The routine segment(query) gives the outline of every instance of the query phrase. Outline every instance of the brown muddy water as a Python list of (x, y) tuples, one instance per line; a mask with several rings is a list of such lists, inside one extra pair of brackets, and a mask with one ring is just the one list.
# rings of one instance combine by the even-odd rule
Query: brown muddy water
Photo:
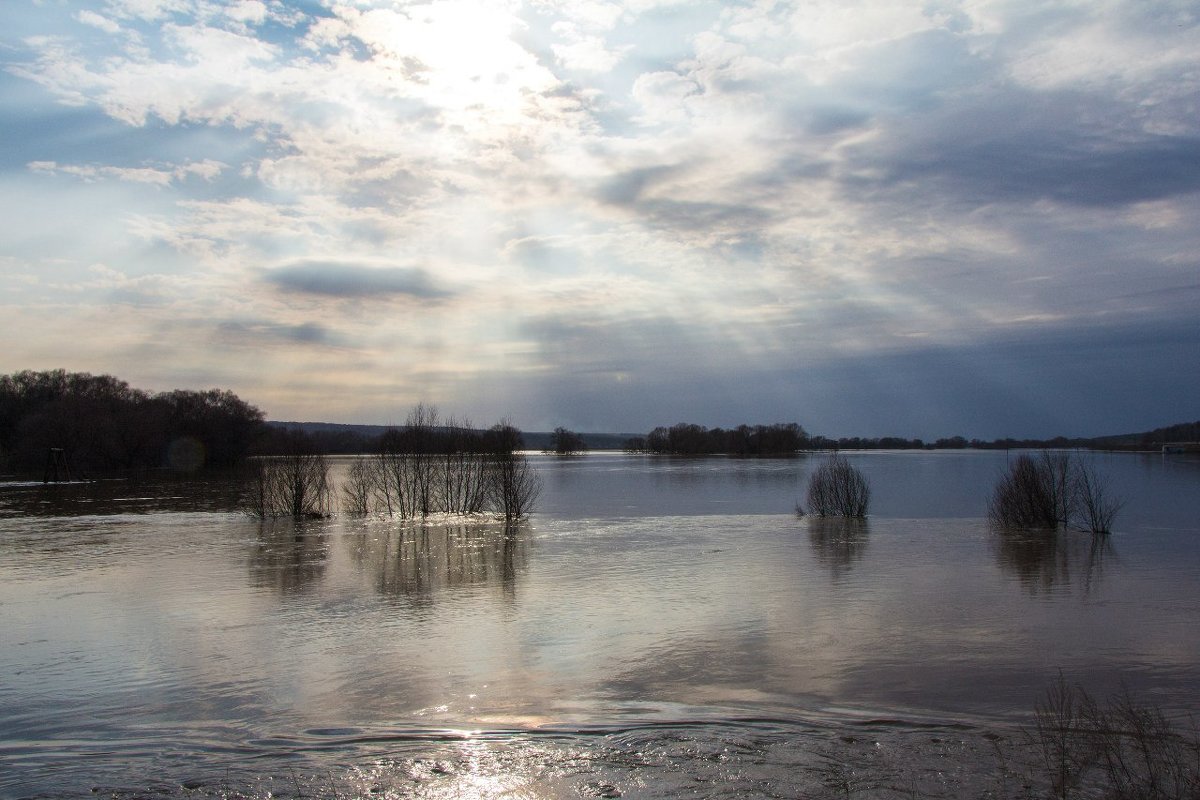
[(858, 525), (797, 518), (792, 510), (818, 457), (781, 460), (669, 459), (602, 453), (567, 459), (532, 456), (545, 484), (537, 515), (515, 528), (488, 520), (406, 523), (380, 518), (261, 523), (236, 513), (237, 487), (221, 480), (110, 481), (87, 485), (0, 484), (0, 797), (943, 797), (1019, 797), (1044, 793), (1046, 781), (1023, 737), (1035, 704), (1059, 674), (1100, 696), (1123, 688), (1181, 720), (1200, 708), (1200, 461), (1173, 455), (1087, 455), (1127, 502), (1112, 535), (1003, 536), (983, 519), (987, 497), (1010, 454), (981, 452), (850, 453), (873, 484), (871, 517)]

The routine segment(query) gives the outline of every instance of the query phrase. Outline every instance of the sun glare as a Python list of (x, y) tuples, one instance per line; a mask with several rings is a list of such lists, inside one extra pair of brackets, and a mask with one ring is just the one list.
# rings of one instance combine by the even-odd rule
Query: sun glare
[(452, 0), (420, 7), (406, 15), (390, 11), (373, 11), (363, 17), (362, 24), (364, 34), (374, 47), (379, 57), (403, 66), (412, 76), (413, 87), (430, 102), (443, 108), (460, 110), (481, 107), (493, 112), (502, 111), (511, 112), (519, 108), (528, 92), (544, 90), (554, 84), (553, 77), (537, 64), (535, 57), (515, 42), (512, 36), (523, 25), (505, 5)]

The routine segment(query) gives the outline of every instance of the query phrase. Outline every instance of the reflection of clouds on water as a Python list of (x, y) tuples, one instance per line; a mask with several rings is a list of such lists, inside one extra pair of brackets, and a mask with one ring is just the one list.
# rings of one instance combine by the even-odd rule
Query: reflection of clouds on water
[(329, 545), (324, 521), (280, 519), (260, 524), (250, 561), (250, 571), (255, 587), (273, 589), (284, 595), (307, 591), (324, 576), (329, 556)]
[(441, 524), (416, 524), (365, 529), (348, 537), (353, 557), (360, 569), (372, 577), (375, 587), (381, 594), (406, 597), (420, 604), (432, 604), (438, 594), (446, 590), (475, 585), (497, 585), (507, 597), (515, 594), (516, 575), (528, 565), (528, 530), (520, 524), (456, 522)]
[(807, 517), (807, 523), (811, 542), (814, 553), (819, 562), (830, 569), (834, 582), (840, 579), (864, 556), (869, 540), (870, 530), (868, 520), (837, 517), (824, 518), (818, 517)]
[(1085, 595), (1098, 586), (1103, 576), (1106, 561), (1116, 557), (1109, 535), (1070, 531), (1042, 531), (998, 530), (992, 538), (994, 554), (1001, 568), (1015, 577), (1032, 594), (1077, 586)]

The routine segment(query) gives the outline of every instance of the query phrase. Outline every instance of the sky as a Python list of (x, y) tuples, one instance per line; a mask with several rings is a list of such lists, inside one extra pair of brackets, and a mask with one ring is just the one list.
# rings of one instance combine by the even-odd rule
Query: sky
[(1200, 418), (1200, 15), (1195, 3), (1146, 0), (857, 0), (778, 2), (375, 0), (3, 0), (0, 28), (0, 373), (51, 368), (113, 374), (144, 390), (228, 388), (278, 420), (398, 424), (419, 400), (481, 425), (505, 418), (524, 429), (638, 432), (683, 421), (712, 426), (796, 421), (818, 435), (992, 438), (1120, 434)]

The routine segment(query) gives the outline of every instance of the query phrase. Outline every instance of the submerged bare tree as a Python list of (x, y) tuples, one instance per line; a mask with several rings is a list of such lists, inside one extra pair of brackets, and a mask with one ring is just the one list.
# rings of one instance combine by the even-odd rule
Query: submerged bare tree
[(489, 491), (492, 507), (508, 521), (518, 520), (528, 515), (540, 494), (542, 485), (540, 477), (530, 465), (526, 456), (521, 453), (495, 456), (489, 468)]
[(348, 470), (346, 479), (341, 488), (342, 510), (349, 514), (357, 516), (365, 516), (373, 512), (379, 488), (380, 474), (375, 461), (360, 457), (352, 462)]
[(1077, 528), (1097, 533), (1110, 533), (1113, 520), (1123, 504), (1109, 494), (1106, 480), (1080, 459), (1067, 454), (1042, 452), (1038, 458), (1025, 454), (1018, 456), (995, 486), (988, 507), (988, 517), (1003, 527), (1019, 529), (1056, 529), (1060, 526)]
[[(810, 476), (806, 503), (808, 513), (821, 517), (838, 517), (861, 518), (866, 516), (869, 504), (870, 492), (869, 483), (863, 474), (840, 455), (833, 455)], [(805, 506), (797, 505), (797, 513), (806, 514)]]
[(1002, 477), (995, 487), (988, 508), (989, 517), (1005, 527), (1018, 528), (1057, 528), (1061, 520), (1059, 508), (1054, 495), (1055, 480), (1052, 474), (1053, 463), (1045, 453), (1041, 462), (1029, 455), (1023, 454), (1013, 461), (1007, 474)]
[(1096, 533), (1107, 534), (1111, 532), (1113, 523), (1117, 514), (1124, 505), (1124, 500), (1115, 497), (1109, 492), (1107, 476), (1099, 475), (1086, 465), (1081, 463), (1075, 483), (1076, 499), (1076, 511), (1078, 515), (1078, 527)]
[(328, 516), (330, 509), (330, 494), (328, 478), (328, 465), (324, 456), (310, 453), (296, 453), (287, 455), (257, 459), (252, 466), (245, 496), (244, 511), (257, 518), (295, 517), (294, 518)]
[(450, 419), (440, 424), (437, 409), (420, 403), (409, 415), (406, 426), (384, 434), (379, 455), (352, 462), (342, 496), (344, 510), (355, 515), (381, 513), (402, 518), (427, 517), (434, 513), (466, 515), (491, 511), (513, 521), (529, 514), (540, 492), (540, 479), (524, 455), (518, 452), (522, 442), (520, 431), (504, 422), (484, 431), (473, 429), (469, 422)]
[(450, 514), (474, 514), (484, 510), (487, 497), (486, 464), (481, 452), (483, 445), (482, 436), (473, 430), (469, 421), (456, 422), (453, 418), (446, 423), (440, 470), (440, 505), (442, 512)]
[(541, 491), (541, 479), (523, 453), (519, 452), (521, 441), (520, 432), (505, 420), (490, 429), (485, 437), (489, 458), (487, 484), (489, 506), (507, 521), (519, 520), (530, 513)]

